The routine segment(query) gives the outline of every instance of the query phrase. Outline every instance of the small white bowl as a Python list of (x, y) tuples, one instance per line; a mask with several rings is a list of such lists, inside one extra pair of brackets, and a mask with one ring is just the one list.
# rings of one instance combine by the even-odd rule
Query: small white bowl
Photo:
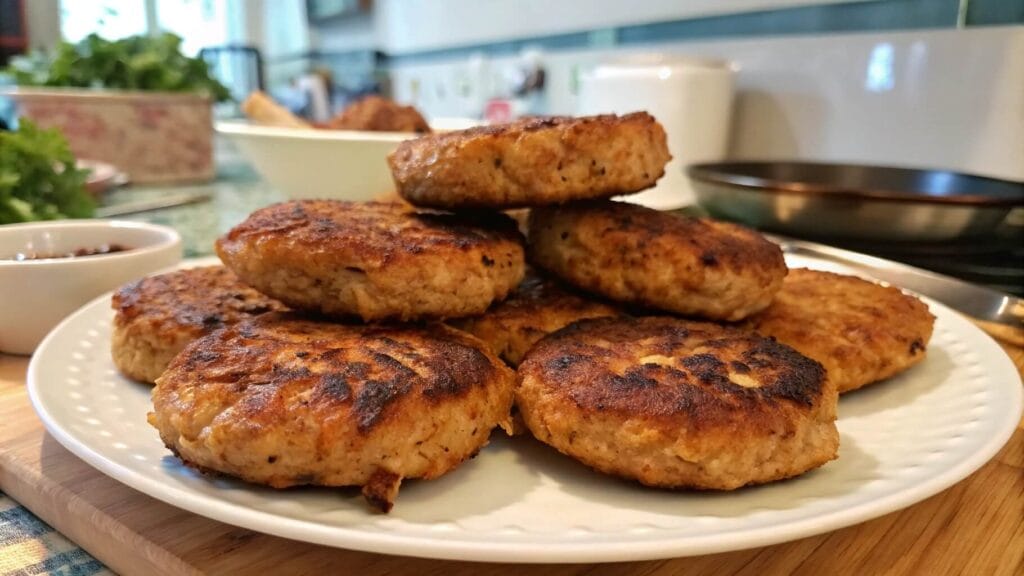
[[(395, 191), (386, 157), (402, 141), (420, 136), (412, 133), (282, 128), (257, 125), (239, 121), (224, 121), (216, 124), (216, 131), (230, 138), (264, 178), (273, 186), (292, 199), (323, 198), (357, 201), (370, 200)], [(468, 128), (480, 123), (470, 119), (449, 118), (436, 120), (430, 124), (437, 132)]]
[[(66, 316), (94, 298), (125, 283), (179, 263), (182, 256), (181, 238), (177, 232), (165, 226), (131, 222), (92, 220), (64, 220), (0, 226), (0, 352), (16, 354), (31, 354), (43, 337)], [(95, 249), (105, 244), (117, 244), (128, 248), (123, 251), (100, 255), (18, 261), (12, 259), (17, 253), (62, 254), (81, 249)]]

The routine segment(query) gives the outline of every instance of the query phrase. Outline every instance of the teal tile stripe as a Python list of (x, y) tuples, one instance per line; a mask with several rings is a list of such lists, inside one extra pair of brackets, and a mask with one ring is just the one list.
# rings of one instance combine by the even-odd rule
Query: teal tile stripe
[(1024, 0), (969, 0), (967, 6), (967, 26), (973, 26), (1020, 24), (1024, 24)]
[[(308, 58), (345, 63), (375, 61), (375, 65), (406, 64), (467, 57), (472, 54), (482, 52), (492, 56), (514, 55), (529, 47), (552, 51), (698, 40), (831, 33), (951, 28), (956, 26), (960, 0), (869, 0), (858, 2), (799, 7), (621, 27), (612, 29), (523, 38), (514, 40), (397, 55), (366, 51), (344, 52), (321, 52), (292, 55), (287, 59)], [(967, 4), (967, 26), (1024, 24), (1024, 0), (965, 0)]]
[[(602, 47), (724, 38), (763, 37), (790, 35), (895, 30), (955, 28), (960, 0), (872, 0), (858, 2), (809, 6), (619, 27), (596, 34), (591, 31), (527, 38), (500, 42), (398, 55), (380, 54), (381, 63), (403, 64), (465, 57), (477, 51), (496, 56), (517, 54), (528, 46), (550, 51), (593, 48), (599, 40)], [(1024, 22), (1024, 0), (968, 0), (968, 25), (992, 25)]]
[[(494, 56), (514, 55), (529, 47), (552, 51), (696, 40), (830, 33), (952, 28), (956, 26), (960, 0), (869, 0), (858, 2), (799, 7), (621, 27), (612, 29), (523, 38), (514, 40), (397, 55), (365, 51), (343, 52), (320, 52), (291, 55), (287, 59), (312, 58), (343, 63), (374, 61), (376, 65), (421, 63), (428, 61), (462, 58), (481, 52)], [(965, 0), (967, 4), (967, 26), (980, 26), (1024, 24), (1024, 0)]]
[(876, 0), (864, 2), (833, 4), (719, 16), (619, 28), (619, 43), (624, 44), (704, 39), (864, 31), (899, 30), (952, 27), (956, 26), (959, 0)]

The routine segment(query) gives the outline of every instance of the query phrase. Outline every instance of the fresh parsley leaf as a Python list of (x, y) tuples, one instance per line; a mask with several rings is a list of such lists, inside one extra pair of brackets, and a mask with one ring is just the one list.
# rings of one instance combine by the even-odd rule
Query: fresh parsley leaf
[(159, 36), (133, 36), (110, 42), (95, 34), (89, 35), (77, 44), (61, 43), (51, 57), (38, 53), (14, 58), (7, 71), (19, 86), (75, 87), (149, 91), (194, 92), (207, 94), (218, 101), (230, 100), (230, 93), (224, 86), (210, 75), (206, 62), (201, 59), (185, 57), (180, 50), (181, 38), (171, 33), (165, 33)]
[(84, 218), (93, 216), (96, 203), (84, 188), (88, 170), (79, 169), (65, 139), (59, 131), (40, 129), (26, 119), (21, 119), (17, 132), (0, 132), (0, 224), (66, 218)]

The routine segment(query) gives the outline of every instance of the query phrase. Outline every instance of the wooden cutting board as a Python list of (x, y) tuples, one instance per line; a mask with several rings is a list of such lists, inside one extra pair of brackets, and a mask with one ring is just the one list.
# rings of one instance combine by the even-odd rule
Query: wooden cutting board
[[(30, 406), (24, 384), (27, 359), (0, 355), (0, 488), (114, 570), (124, 574), (322, 574), (326, 573), (448, 575), (508, 575), (524, 573), (523, 565), (484, 564), (428, 560), (355, 552), (299, 543), (219, 523), (164, 504), (108, 478), (65, 450), (46, 433)], [(700, 557), (646, 562), (594, 565), (541, 565), (530, 567), (530, 574), (696, 574), (951, 574), (1024, 575), (1024, 420), (1007, 446), (981, 470), (948, 490), (907, 509), (853, 527), (776, 546)], [(1019, 369), (1024, 368), (1024, 348), (1005, 346)]]

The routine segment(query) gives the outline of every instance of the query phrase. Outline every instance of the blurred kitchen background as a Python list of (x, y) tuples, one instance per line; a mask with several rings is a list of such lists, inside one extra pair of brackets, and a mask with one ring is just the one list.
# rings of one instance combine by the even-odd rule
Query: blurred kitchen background
[[(182, 35), (186, 54), (203, 53), (239, 100), (260, 84), (286, 106), (309, 115), (329, 115), (360, 95), (377, 92), (416, 106), (428, 117), (502, 118), (526, 114), (571, 114), (577, 112), (581, 76), (599, 62), (633, 53), (654, 51), (728, 59), (738, 70), (728, 157), (821, 159), (945, 168), (1019, 180), (1024, 176), (1024, 0), (690, 0), (554, 2), (543, 0), (0, 0), (0, 60), (27, 49), (50, 49), (60, 40), (77, 41), (93, 31), (109, 39), (166, 30)], [(308, 92), (311, 77), (325, 79), (329, 100), (326, 111)]]
[[(94, 32), (108, 39), (173, 32), (181, 37), (183, 53), (204, 58), (235, 100), (216, 105), (218, 119), (240, 116), (238, 103), (259, 88), (293, 112), (314, 121), (324, 121), (361, 96), (379, 94), (418, 108), (435, 127), (502, 121), (524, 115), (611, 112), (651, 109), (666, 126), (675, 160), (657, 189), (636, 197), (642, 203), (665, 210), (694, 204), (695, 196), (683, 164), (727, 160), (794, 160), (942, 169), (1008, 180), (1019, 193), (1024, 171), (1024, 0), (578, 0), (0, 0), (0, 66), (13, 55), (37, 50), (50, 51), (62, 41), (77, 42)], [(1002, 222), (1010, 235), (988, 229), (950, 242), (926, 235), (929, 241), (893, 243), (884, 223), (877, 223), (876, 241), (844, 246), (900, 260), (1009, 291), (1024, 293), (1024, 209), (1017, 207)], [(280, 192), (310, 194), (314, 185), (336, 187), (341, 178), (302, 168), (314, 157), (304, 150), (296, 162), (271, 140), (269, 157), (249, 160), (271, 185), (241, 190), (239, 172), (219, 138), (215, 185), (225, 185), (218, 230), (240, 218), (239, 197), (254, 205), (275, 200)], [(631, 86), (628, 69), (605, 84), (593, 82), (598, 70), (624, 60), (653, 57), (667, 65)], [(892, 229), (906, 236), (904, 227), (928, 226), (930, 212), (914, 212)], [(959, 185), (942, 171), (927, 183), (931, 189), (953, 190)], [(729, 71), (727, 82), (685, 80), (717, 68)], [(386, 184), (391, 181), (382, 160), (369, 165)], [(274, 171), (295, 179), (290, 187), (275, 183)], [(209, 238), (201, 236), (191, 253), (201, 254)], [(343, 178), (365, 184), (369, 176), (355, 178), (348, 171)], [(681, 99), (675, 116), (663, 112)]]

